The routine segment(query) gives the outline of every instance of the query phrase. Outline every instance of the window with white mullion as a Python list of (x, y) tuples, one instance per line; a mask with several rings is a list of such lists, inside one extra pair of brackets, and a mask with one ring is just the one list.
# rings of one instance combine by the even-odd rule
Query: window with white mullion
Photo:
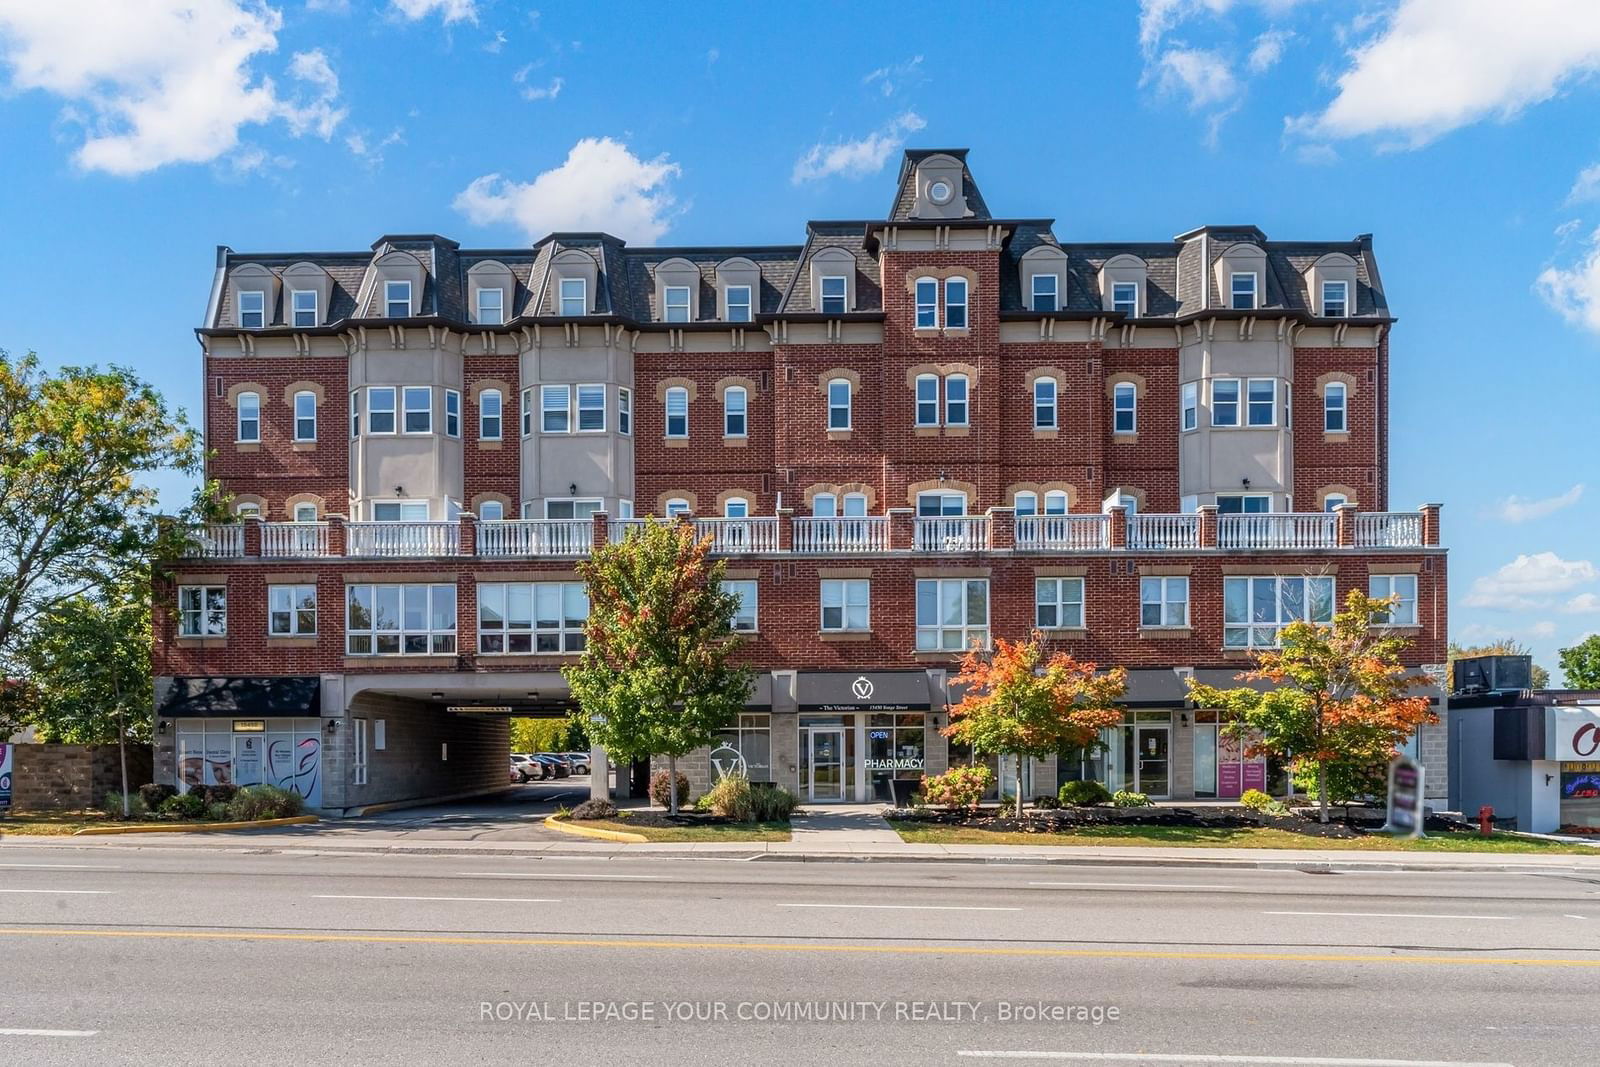
[(828, 413), (827, 429), (831, 431), (836, 430), (850, 430), (852, 423), (852, 386), (848, 379), (831, 379), (827, 387)]
[(294, 585), (268, 585), (269, 634), (273, 636), (307, 636), (317, 634), (317, 587), (312, 584)]
[(576, 386), (577, 410), (577, 431), (582, 432), (603, 432), (606, 428), (606, 388), (604, 384), (586, 384)]
[(824, 631), (867, 631), (870, 627), (870, 581), (866, 579), (825, 579), (820, 581), (820, 629)]
[(1418, 620), (1417, 607), (1417, 596), (1418, 580), (1415, 574), (1392, 574), (1388, 575), (1370, 575), (1369, 580), (1369, 597), (1378, 600), (1396, 598), (1392, 606), (1374, 616), (1373, 621), (1378, 624), (1403, 626), (1416, 625)]
[(1140, 600), (1140, 625), (1145, 628), (1185, 627), (1189, 625), (1188, 612), (1189, 578), (1180, 576), (1168, 577), (1141, 577)]
[(226, 605), (226, 587), (219, 585), (188, 585), (179, 587), (179, 605), (178, 632), (180, 637), (203, 637), (226, 636), (227, 630)]
[(566, 385), (547, 385), (540, 387), (541, 407), (541, 432), (546, 433), (569, 433), (571, 426), (571, 388)]
[(453, 655), (456, 651), (456, 586), (452, 584), (353, 584), (347, 586), (346, 638), (348, 655)]
[(1036, 578), (1035, 585), (1035, 625), (1041, 629), (1072, 629), (1084, 627), (1084, 580), (1080, 577), (1051, 578)]
[(1224, 577), (1224, 648), (1271, 648), (1280, 646), (1280, 630), (1291, 622), (1304, 620), (1316, 623), (1332, 622), (1334, 607), (1334, 579), (1330, 576), (1286, 576), (1282, 577)]
[(479, 583), (478, 588), (478, 651), (483, 654), (557, 654), (582, 652), (585, 646), (585, 628), (589, 612), (589, 602), (583, 582), (551, 582), (513, 583)]
[(916, 651), (963, 651), (974, 646), (984, 648), (988, 647), (989, 593), (987, 579), (917, 579), (915, 593)]
[(1033, 425), (1035, 429), (1057, 429), (1058, 385), (1055, 379), (1050, 377), (1041, 377), (1035, 380), (1033, 388)]

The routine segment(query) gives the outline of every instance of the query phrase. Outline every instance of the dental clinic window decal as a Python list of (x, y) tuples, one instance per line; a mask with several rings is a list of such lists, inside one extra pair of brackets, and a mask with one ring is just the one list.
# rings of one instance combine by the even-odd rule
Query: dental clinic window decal
[(205, 785), (246, 785), (266, 783), (300, 794), (311, 809), (321, 806), (321, 720), (311, 718), (244, 720), (212, 718), (181, 720), (177, 723), (178, 787), (182, 792)]

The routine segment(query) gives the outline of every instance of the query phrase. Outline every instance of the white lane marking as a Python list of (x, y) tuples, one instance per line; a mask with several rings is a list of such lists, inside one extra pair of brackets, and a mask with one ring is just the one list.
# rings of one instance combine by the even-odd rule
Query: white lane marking
[(1316, 1057), (1195, 1054), (1102, 1053), (1051, 1051), (960, 1050), (956, 1054), (961, 1057), (999, 1059), (1042, 1059), (1159, 1064), (1170, 1063), (1186, 1065), (1203, 1064), (1270, 1065), (1278, 1067), (1514, 1067), (1507, 1063), (1497, 1063), (1435, 1060), (1363, 1059)]
[(777, 907), (796, 908), (898, 910), (969, 911), (993, 911), (1016, 912), (1024, 909), (1017, 907), (965, 906), (907, 905), (831, 903), (778, 903)]
[(7, 862), (0, 864), (0, 868), (32, 868), (65, 869), (112, 870), (119, 870), (124, 869), (119, 865), (82, 864), (60, 863), (37, 863)]
[(0, 889), (0, 893), (19, 894), (61, 894), (84, 895), (110, 895), (112, 891), (87, 890), (75, 889), (23, 889), (8, 888)]
[(629, 874), (575, 873), (570, 874), (560, 873), (487, 872), (454, 872), (461, 877), (489, 878), (564, 879), (578, 880), (599, 879), (626, 880), (679, 881), (662, 876), (638, 875)]
[(1115, 888), (1193, 889), (1214, 890), (1232, 890), (1242, 892), (1256, 892), (1232, 886), (1204, 884), (1108, 882), (1029, 881), (1027, 885), (1054, 887)]
[(1462, 914), (1394, 913), (1345, 912), (1330, 911), (1263, 911), (1265, 915), (1373, 918), (1426, 919), (1447, 920), (1488, 920), (1511, 921), (1514, 917), (1498, 915)]
[(1573, 914), (1566, 914), (1564, 917), (1571, 919), (1583, 921), (1586, 920), (1584, 916)]
[(96, 1035), (100, 1032), (95, 1030), (37, 1029), (33, 1028), (0, 1028), (0, 1036), (72, 1037), (87, 1037)]
[(498, 898), (476, 897), (425, 896), (334, 894), (313, 894), (312, 899), (365, 900), (471, 902), (546, 903), (557, 903), (562, 901), (557, 899), (543, 898)]

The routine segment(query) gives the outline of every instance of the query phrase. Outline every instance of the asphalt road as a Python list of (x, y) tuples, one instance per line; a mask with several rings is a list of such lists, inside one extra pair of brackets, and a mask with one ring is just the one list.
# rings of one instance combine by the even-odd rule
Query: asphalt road
[(1006, 865), (404, 855), (38, 846), (8, 840), (0, 850), (0, 1064), (155, 1063), (678, 1063), (891, 1064), (993, 1060), (1085, 1064), (1592, 1065), (1600, 1038), (1600, 882), (1571, 875), (1360, 873)]

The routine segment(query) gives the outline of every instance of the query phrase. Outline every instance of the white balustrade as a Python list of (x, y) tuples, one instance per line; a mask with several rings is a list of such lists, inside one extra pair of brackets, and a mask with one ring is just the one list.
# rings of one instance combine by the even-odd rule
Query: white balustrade
[(261, 556), (273, 558), (301, 558), (322, 557), (328, 555), (328, 528), (326, 522), (268, 522), (261, 525)]
[(354, 557), (422, 557), (453, 556), (459, 554), (459, 524), (453, 521), (399, 522), (354, 522), (346, 524), (346, 555)]
[(476, 528), (477, 554), (482, 557), (584, 557), (590, 554), (593, 542), (593, 521), (586, 519), (563, 519), (559, 520), (498, 520), (480, 521)]
[(1329, 513), (1312, 512), (1308, 513), (1235, 514), (1218, 516), (1218, 547), (1222, 549), (1301, 549), (1334, 547), (1336, 543), (1336, 516)]
[(191, 532), (191, 538), (195, 554), (201, 558), (237, 558), (243, 556), (244, 542), (242, 524), (206, 524)]
[(1374, 512), (1356, 514), (1355, 547), (1421, 547), (1423, 543), (1423, 515), (1419, 512)]
[(703, 539), (709, 536), (712, 540), (711, 552), (722, 554), (733, 554), (777, 551), (779, 542), (777, 518), (773, 516), (744, 518), (696, 518), (692, 520), (697, 538)]
[(1198, 548), (1200, 543), (1200, 529), (1198, 514), (1135, 514), (1128, 515), (1127, 532), (1127, 546), (1130, 550), (1145, 551), (1191, 549)]
[(848, 517), (812, 517), (793, 518), (793, 551), (800, 553), (839, 554), (877, 552), (887, 551), (889, 547), (889, 525), (887, 516)]
[(965, 552), (985, 550), (987, 546), (987, 516), (967, 516), (917, 517), (915, 531), (915, 546), (918, 551), (929, 552)]
[(1077, 551), (1104, 549), (1108, 543), (1109, 523), (1108, 516), (1100, 514), (1023, 515), (1016, 518), (1016, 545), (1018, 549)]

